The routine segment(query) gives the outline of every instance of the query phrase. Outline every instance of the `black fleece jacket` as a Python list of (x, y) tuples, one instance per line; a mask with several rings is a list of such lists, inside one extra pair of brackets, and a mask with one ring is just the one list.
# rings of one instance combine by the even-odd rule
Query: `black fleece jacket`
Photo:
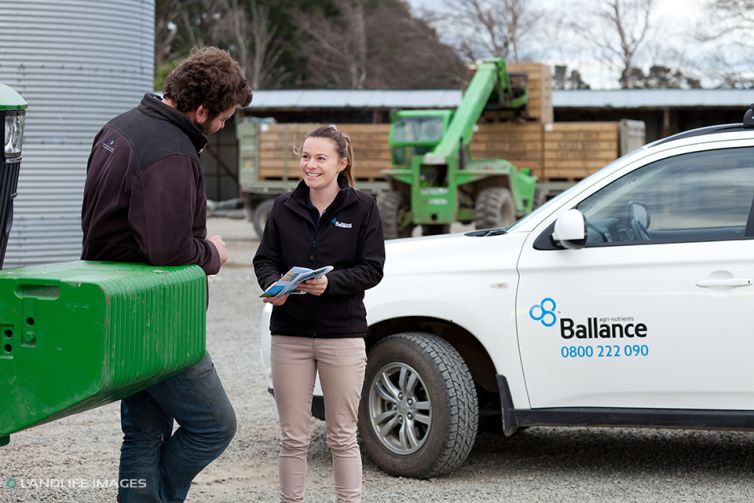
[(206, 146), (207, 138), (184, 114), (162, 103), (158, 96), (147, 94), (137, 107), (113, 119), (96, 135), (88, 163), (82, 210), (83, 246), (82, 259), (148, 263), (155, 265), (174, 265), (197, 264), (208, 274), (216, 274), (220, 268), (219, 254), (213, 244), (206, 240), (206, 197), (203, 177), (199, 161), (199, 152)]
[(364, 291), (378, 284), (382, 278), (385, 253), (382, 225), (374, 198), (370, 195), (353, 189), (340, 176), (339, 183), (341, 188), (334, 201), (320, 217), (309, 201), (309, 190), (303, 180), (294, 191), (277, 197), (253, 262), (259, 285), (264, 289), (276, 281), (292, 266), (317, 268), (331, 264), (335, 269), (327, 274), (328, 286), (322, 295), (290, 295), (284, 305), (274, 307), (270, 324), (271, 333), (282, 335), (329, 338), (336, 337), (364, 337), (367, 329), (366, 310), (363, 303)]

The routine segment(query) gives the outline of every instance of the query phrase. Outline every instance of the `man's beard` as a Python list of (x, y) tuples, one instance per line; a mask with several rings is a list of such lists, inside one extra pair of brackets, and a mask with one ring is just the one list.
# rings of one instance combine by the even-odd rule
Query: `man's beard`
[(209, 131), (212, 121), (208, 119), (203, 123), (201, 123), (194, 120), (193, 122), (202, 132), (205, 136), (207, 136), (212, 133)]

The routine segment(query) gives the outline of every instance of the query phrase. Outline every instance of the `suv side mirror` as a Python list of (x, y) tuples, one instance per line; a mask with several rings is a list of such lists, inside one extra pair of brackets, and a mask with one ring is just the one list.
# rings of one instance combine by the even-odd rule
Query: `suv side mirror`
[(582, 213), (576, 209), (572, 209), (567, 211), (558, 217), (555, 223), (552, 235), (553, 241), (568, 249), (578, 249), (583, 248), (586, 244), (587, 237), (586, 228), (586, 222)]

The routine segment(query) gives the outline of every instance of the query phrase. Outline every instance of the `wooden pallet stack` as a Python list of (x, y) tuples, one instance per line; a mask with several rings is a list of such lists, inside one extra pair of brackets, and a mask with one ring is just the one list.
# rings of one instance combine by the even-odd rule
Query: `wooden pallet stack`
[[(259, 148), (259, 179), (270, 180), (277, 180), (300, 177), (297, 151), (301, 146), (307, 133), (324, 124), (306, 123), (267, 124), (260, 133)], [(354, 151), (355, 164), (352, 173), (357, 181), (371, 181), (382, 179), (381, 170), (390, 167), (390, 153), (388, 147), (389, 124), (339, 124), (338, 128), (350, 136)]]
[(529, 168), (540, 181), (579, 181), (625, 153), (641, 146), (644, 142), (644, 123), (635, 121), (614, 122), (500, 123), (480, 124), (472, 144), (472, 157), (477, 158), (501, 158), (511, 161), (517, 168)]
[(529, 168), (536, 177), (541, 178), (543, 173), (543, 151), (542, 124), (538, 122), (499, 122), (493, 123), (479, 124), (478, 129), (472, 140), (471, 147), (471, 154), (473, 159), (504, 159), (509, 161), (519, 168)]
[[(506, 159), (519, 168), (529, 168), (540, 181), (577, 181), (599, 169), (629, 150), (643, 144), (643, 123), (628, 122), (588, 122), (554, 123), (553, 116), (551, 68), (547, 65), (536, 63), (508, 64), (508, 70), (513, 80), (525, 78), (529, 89), (529, 101), (526, 111), (513, 115), (503, 111), (484, 112), (471, 143), (471, 154), (473, 159)], [(259, 132), (259, 180), (279, 180), (299, 177), (297, 150), (307, 133), (319, 125), (311, 123), (268, 124)], [(338, 124), (339, 128), (351, 136), (356, 160), (353, 173), (357, 181), (379, 181), (384, 179), (380, 171), (392, 167), (388, 145), (389, 124)]]
[(622, 155), (644, 143), (644, 125), (635, 121), (554, 123), (551, 70), (548, 65), (537, 63), (507, 64), (513, 83), (525, 76), (529, 91), (529, 101), (527, 110), (514, 116), (504, 112), (487, 112), (483, 115), (471, 145), (472, 156), (476, 158), (502, 158), (510, 161), (519, 168), (529, 168), (540, 181), (572, 182), (582, 179)]
[(525, 117), (541, 123), (548, 123), (553, 122), (554, 118), (552, 95), (552, 75), (550, 66), (539, 63), (517, 63), (519, 64), (508, 64), (508, 70), (514, 80), (517, 75), (526, 75), (529, 92), (529, 98)]
[(546, 124), (543, 129), (544, 178), (550, 181), (574, 181), (583, 178), (596, 171), (618, 157), (620, 141), (620, 122), (573, 122), (571, 123), (556, 123)]

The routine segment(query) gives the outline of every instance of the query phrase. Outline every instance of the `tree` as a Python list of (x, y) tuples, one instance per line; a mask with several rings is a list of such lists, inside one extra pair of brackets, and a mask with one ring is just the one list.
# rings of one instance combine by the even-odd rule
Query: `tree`
[(435, 88), (461, 85), (466, 75), (466, 70), (452, 49), (439, 41), (435, 32), (424, 22), (413, 17), (406, 4), (399, 0), (333, 0), (331, 12), (324, 3), (316, 13), (300, 10), (294, 13), (298, 30), (296, 41), (306, 65), (297, 84), (303, 87), (368, 88)]
[(700, 80), (684, 75), (680, 69), (672, 69), (666, 66), (660, 65), (652, 65), (645, 80), (644, 88), (701, 88)]
[(187, 56), (190, 48), (218, 42), (217, 33), (213, 28), (226, 12), (222, 0), (157, 0), (155, 14), (155, 62), (157, 66), (177, 57)]
[(696, 89), (701, 88), (701, 82), (699, 79), (686, 75), (679, 69), (673, 69), (667, 66), (655, 64), (650, 66), (649, 70), (646, 74), (643, 69), (639, 67), (634, 67), (629, 71), (633, 84), (633, 88), (652, 89)]
[(367, 21), (367, 31), (368, 49), (367, 58), (369, 73), (365, 86), (369, 88), (414, 88), (418, 89), (460, 87), (464, 85), (468, 76), (468, 70), (453, 49), (440, 41), (435, 30), (424, 21), (413, 16), (404, 2), (397, 0), (382, 0), (368, 10)]
[(707, 73), (717, 78), (720, 87), (729, 88), (754, 88), (754, 74), (752, 70), (754, 59), (751, 55), (754, 48), (754, 43), (751, 39), (750, 34), (754, 28), (754, 0), (706, 0), (706, 19), (715, 19), (715, 23), (706, 23), (696, 30), (695, 37), (706, 49), (706, 54), (702, 55)]
[(223, 19), (212, 28), (216, 39), (225, 39), (230, 53), (234, 55), (246, 73), (249, 83), (253, 89), (264, 88), (274, 88), (282, 83), (286, 74), (285, 68), (280, 64), (283, 52), (279, 37), (277, 36), (278, 28), (272, 16), (270, 7), (255, 0), (222, 0), (222, 9), (224, 13)]
[(535, 32), (543, 13), (534, 9), (530, 1), (524, 0), (445, 0), (437, 16), (430, 16), (426, 11), (423, 18), (444, 32), (451, 34), (448, 38), (461, 56), (467, 61), (474, 61), (482, 57), (499, 56), (511, 61), (519, 61), (526, 56), (525, 41)]
[(654, 0), (602, 0), (596, 8), (583, 8), (587, 15), (582, 19), (574, 21), (574, 28), (584, 33), (601, 60), (618, 68), (620, 73), (618, 81), (621, 88), (636, 88), (635, 75), (632, 71), (636, 65), (637, 56), (649, 32), (650, 22)]
[(162, 87), (165, 78), (170, 71), (190, 52), (191, 48), (209, 44), (223, 46), (221, 40), (217, 38), (220, 33), (215, 28), (218, 21), (223, 19), (225, 11), (221, 0), (157, 0), (155, 11), (155, 81), (154, 86), (157, 90)]
[(459, 85), (465, 75), (465, 68), (451, 48), (439, 41), (436, 33), (424, 21), (414, 18), (403, 0), (157, 0), (155, 30), (156, 88), (160, 88), (165, 77), (195, 46), (209, 44), (227, 49), (242, 65), (253, 88), (319, 87), (330, 88), (403, 88), (418, 87), (443, 88)]
[(567, 70), (567, 65), (555, 65), (553, 72), (553, 89), (563, 90), (566, 89), (590, 89), (590, 85), (583, 81), (581, 74), (578, 70), (574, 69), (568, 75)]
[(307, 60), (308, 71), (312, 72), (311, 80), (318, 82), (328, 82), (340, 87), (358, 89), (363, 88), (367, 77), (366, 59), (367, 55), (367, 45), (365, 23), (365, 0), (332, 0), (334, 14), (329, 15), (324, 5), (319, 12), (307, 12), (301, 9), (294, 12), (293, 16), (299, 29), (298, 34), (298, 46)]

